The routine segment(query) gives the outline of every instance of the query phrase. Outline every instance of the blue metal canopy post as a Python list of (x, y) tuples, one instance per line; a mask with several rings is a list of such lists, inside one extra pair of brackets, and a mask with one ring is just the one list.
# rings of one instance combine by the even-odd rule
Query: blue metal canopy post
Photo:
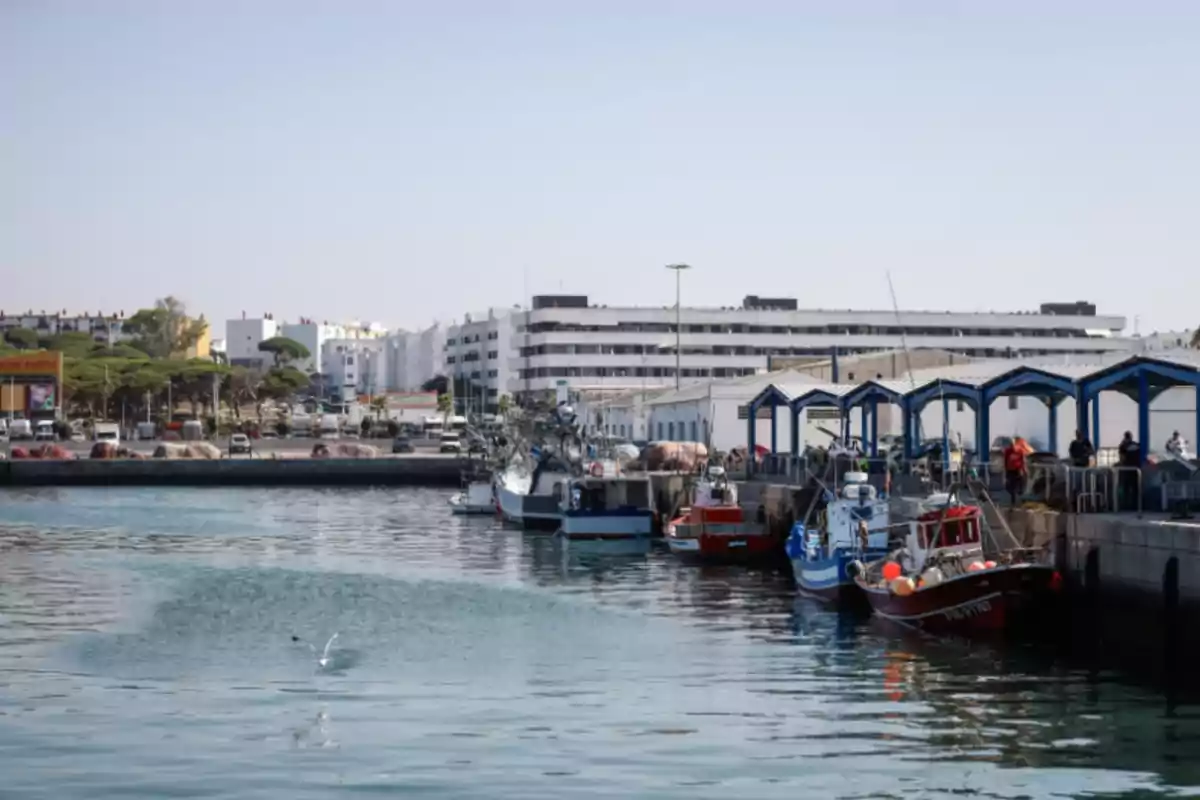
[(770, 424), (771, 446), (771, 452), (773, 456), (777, 454), (777, 402), (772, 397), (770, 409)]
[(1100, 397), (1098, 393), (1090, 402), (1091, 418), (1091, 428), (1092, 428), (1091, 441), (1094, 449), (1099, 450), (1101, 445), (1100, 441), (1101, 437), (1100, 422)]
[(1082, 431), (1086, 439), (1093, 442), (1093, 446), (1095, 446), (1093, 435), (1089, 433), (1089, 425), (1088, 411), (1089, 405), (1082, 392), (1077, 392), (1075, 397), (1076, 401), (1076, 429)]
[(870, 456), (875, 458), (878, 454), (878, 419), (877, 421), (878, 401), (872, 397), (869, 407), (871, 417), (870, 428)]
[(755, 456), (757, 444), (756, 439), (756, 429), (758, 406), (757, 402), (752, 401), (748, 407), (747, 454), (747, 462), (746, 471), (748, 476), (754, 474)]
[(861, 452), (865, 453), (868, 441), (868, 427), (867, 408), (866, 404), (859, 405), (860, 417), (860, 444)]
[(1138, 434), (1140, 449), (1140, 463), (1144, 463), (1149, 450), (1150, 430), (1150, 407), (1151, 403), (1149, 377), (1144, 369), (1138, 373), (1138, 380), (1137, 384), (1138, 390)]
[(803, 411), (797, 408), (791, 408), (790, 423), (790, 440), (791, 446), (790, 448), (792, 457), (796, 457), (800, 455), (799, 431), (800, 431), (800, 418)]
[(1057, 417), (1058, 401), (1053, 398), (1045, 398), (1048, 405), (1048, 423), (1049, 451), (1057, 455), (1059, 450), (1058, 441), (1058, 421)]
[(944, 476), (949, 475), (950, 469), (949, 430), (949, 398), (944, 394), (941, 399), (942, 411), (943, 418), (942, 423), (942, 449)]

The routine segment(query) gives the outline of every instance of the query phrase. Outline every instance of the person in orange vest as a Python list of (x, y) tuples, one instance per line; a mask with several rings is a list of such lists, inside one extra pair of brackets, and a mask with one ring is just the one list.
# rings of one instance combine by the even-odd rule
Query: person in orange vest
[(1010, 496), (1011, 506), (1015, 507), (1020, 496), (1023, 492), (1027, 473), (1025, 442), (1017, 436), (1003, 451), (1003, 457), (1005, 473), (1005, 484)]

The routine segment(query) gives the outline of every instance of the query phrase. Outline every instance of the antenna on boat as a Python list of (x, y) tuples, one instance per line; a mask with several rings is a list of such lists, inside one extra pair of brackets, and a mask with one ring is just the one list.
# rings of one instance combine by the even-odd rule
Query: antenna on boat
[[(911, 360), (904, 327), (901, 317), (894, 286), (888, 270), (886, 275), (889, 292), (892, 303), (897, 326), (900, 332), (901, 346), (905, 361), (905, 367), (908, 374), (911, 389), (917, 388), (912, 368)], [(920, 441), (921, 419), (919, 413), (915, 418), (916, 428), (912, 433)], [(911, 450), (912, 442), (905, 442), (906, 452)], [(903, 425), (902, 430), (908, 427)]]

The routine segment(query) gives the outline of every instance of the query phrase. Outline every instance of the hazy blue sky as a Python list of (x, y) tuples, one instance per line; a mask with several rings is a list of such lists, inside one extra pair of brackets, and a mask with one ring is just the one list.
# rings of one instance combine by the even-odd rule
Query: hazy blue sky
[(1027, 309), (1044, 300), (1092, 299), (1104, 311), (1141, 317), (1141, 331), (1200, 323), (1196, 212), (1200, 178), (1200, 5), (1183, 3), (905, 2), (403, 2), (0, 0), (0, 309), (129, 310), (169, 292), (218, 321), (240, 313), (368, 318), (408, 328), (541, 292), (582, 292), (606, 304), (673, 304), (674, 280), (660, 265), (683, 259), (697, 268), (685, 276), (684, 304), (733, 305), (746, 293), (792, 296), (810, 307), (890, 307), (884, 273), (891, 270), (902, 308)]

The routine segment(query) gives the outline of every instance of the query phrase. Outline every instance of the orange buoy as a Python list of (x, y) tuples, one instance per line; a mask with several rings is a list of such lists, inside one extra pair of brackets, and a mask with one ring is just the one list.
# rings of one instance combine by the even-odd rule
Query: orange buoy
[(981, 571), (985, 569), (984, 563), (978, 561), (974, 561), (969, 564), (967, 568), (967, 572), (976, 572)]
[(994, 560), (988, 560), (984, 562), (984, 568), (989, 570), (996, 568), (997, 564)]
[(899, 564), (894, 561), (888, 561), (883, 567), (882, 574), (885, 580), (890, 582), (900, 577), (902, 570)]

